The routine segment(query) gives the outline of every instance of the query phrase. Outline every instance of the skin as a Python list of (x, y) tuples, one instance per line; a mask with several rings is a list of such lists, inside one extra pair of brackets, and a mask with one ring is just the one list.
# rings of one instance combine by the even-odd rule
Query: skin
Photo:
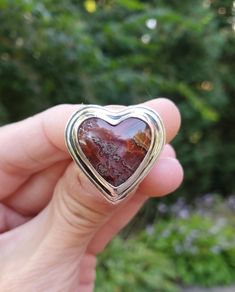
[[(109, 204), (72, 161), (66, 149), (64, 141), (64, 128), (71, 114), (78, 109), (79, 105), (60, 105), (20, 122), (0, 128), (0, 276), (0, 290), (6, 292), (22, 291), (26, 292), (39, 291), (76, 291), (89, 292), (93, 291), (95, 278), (96, 256), (103, 251), (110, 240), (127, 224), (150, 197), (159, 197), (170, 193), (179, 187), (183, 178), (183, 170), (175, 155), (175, 150), (167, 143), (159, 159), (145, 179), (129, 197), (116, 205)], [(178, 109), (170, 100), (160, 98), (150, 101), (145, 104), (158, 112), (162, 118), (166, 131), (168, 143), (175, 137), (180, 127), (180, 115)]]

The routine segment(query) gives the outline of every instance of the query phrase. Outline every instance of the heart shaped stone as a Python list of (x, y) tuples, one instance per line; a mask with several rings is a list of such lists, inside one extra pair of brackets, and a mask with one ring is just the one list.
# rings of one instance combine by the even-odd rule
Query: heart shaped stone
[(82, 107), (70, 118), (65, 131), (65, 139), (67, 147), (73, 159), (96, 187), (101, 191), (105, 198), (114, 203), (122, 199), (130, 193), (144, 178), (150, 170), (160, 153), (165, 142), (165, 132), (163, 124), (159, 116), (151, 109), (141, 106), (133, 106), (127, 107), (121, 110), (109, 109), (104, 107), (92, 105)]
[(126, 182), (128, 178), (130, 178), (143, 160), (149, 149), (151, 141), (151, 131), (149, 126), (143, 121), (137, 118), (129, 118), (116, 125), (112, 125), (99, 118), (89, 118), (82, 123), (78, 130), (78, 138), (79, 144), (84, 154), (96, 171), (110, 184), (116, 187)]

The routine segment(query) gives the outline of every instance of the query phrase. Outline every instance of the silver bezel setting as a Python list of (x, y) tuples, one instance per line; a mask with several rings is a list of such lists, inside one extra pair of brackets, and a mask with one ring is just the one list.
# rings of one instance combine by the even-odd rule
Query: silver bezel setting
[[(163, 123), (160, 117), (156, 112), (149, 108), (144, 106), (130, 106), (120, 110), (120, 108), (112, 109), (105, 107), (94, 105), (87, 105), (82, 107), (74, 113), (68, 122), (65, 131), (65, 139), (67, 147), (73, 159), (91, 181), (102, 193), (109, 202), (115, 203), (125, 198), (144, 178), (148, 173), (161, 152), (165, 143), (166, 136)], [(151, 141), (149, 149), (139, 166), (129, 179), (119, 186), (115, 187), (108, 183), (94, 168), (84, 154), (79, 144), (78, 137), (78, 129), (85, 120), (90, 118), (99, 118), (114, 126), (129, 118), (137, 118), (147, 123), (151, 131)]]

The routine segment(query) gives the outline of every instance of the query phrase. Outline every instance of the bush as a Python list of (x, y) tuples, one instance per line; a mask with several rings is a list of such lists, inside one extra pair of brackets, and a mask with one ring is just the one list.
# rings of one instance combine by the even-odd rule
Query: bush
[(235, 221), (233, 216), (235, 208), (235, 200), (231, 197), (227, 202), (223, 202), (218, 198), (208, 204), (208, 197), (202, 200), (195, 211), (184, 208), (184, 212), (182, 212), (170, 217), (161, 219), (153, 225), (148, 226), (145, 231), (141, 231), (128, 240), (125, 240), (119, 237), (112, 242), (103, 255), (101, 255), (98, 267), (97, 291), (129, 291), (128, 289), (136, 291), (177, 291), (177, 285), (197, 285), (209, 287), (220, 285), (227, 285), (235, 282)]
[(190, 284), (206, 286), (226, 285), (235, 282), (235, 272), (234, 268), (235, 260), (234, 254), (235, 246), (235, 230), (234, 226), (230, 226), (225, 220), (221, 219), (213, 220), (195, 214), (186, 219), (179, 219), (166, 222), (159, 222), (156, 227), (152, 236), (148, 236), (148, 244), (149, 248), (160, 251), (168, 255), (173, 260), (175, 268), (177, 272), (178, 279), (184, 284)]
[(148, 248), (145, 243), (138, 240), (138, 239), (126, 241), (119, 237), (111, 243), (106, 251), (100, 256), (98, 264), (96, 290), (98, 292), (107, 292), (111, 291), (116, 292), (122, 292), (120, 291), (130, 292), (134, 291), (139, 292), (145, 291), (154, 292), (156, 291), (173, 292), (179, 291), (177, 287), (173, 281), (177, 275), (171, 260), (167, 256), (160, 252), (153, 249)]

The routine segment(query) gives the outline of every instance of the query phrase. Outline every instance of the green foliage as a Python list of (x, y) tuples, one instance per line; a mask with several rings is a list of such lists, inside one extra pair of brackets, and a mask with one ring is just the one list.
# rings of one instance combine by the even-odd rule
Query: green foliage
[(171, 261), (167, 257), (167, 256), (160, 252), (155, 252), (154, 250), (147, 247), (144, 242), (133, 240), (125, 241), (119, 237), (114, 240), (109, 246), (106, 252), (101, 255), (98, 266), (97, 275), (96, 291), (109, 292), (109, 291), (118, 292), (124, 291), (129, 292), (134, 291), (138, 292), (147, 291), (153, 291), (175, 292), (179, 291), (173, 281), (176, 277), (176, 271), (175, 271)]
[(149, 244), (154, 250), (158, 250), (169, 255), (172, 259), (178, 274), (179, 279), (185, 284), (190, 284), (206, 286), (226, 285), (235, 281), (234, 261), (235, 261), (234, 253), (235, 243), (235, 228), (222, 220), (214, 220), (197, 215), (192, 215), (190, 218), (177, 220), (168, 222), (159, 222), (152, 237), (148, 237)]
[(226, 194), (235, 190), (235, 183), (230, 176), (235, 170), (235, 162), (229, 158), (235, 156), (234, 140), (235, 135), (233, 124), (235, 116), (234, 109), (235, 104), (234, 61), (235, 38), (233, 28), (234, 11), (232, 0), (219, 0), (211, 1), (203, 0), (178, 2), (174, 0), (168, 1), (159, 0), (145, 1), (136, 0), (100, 1), (89, 0), (85, 1), (25, 0), (10, 1), (0, 0), (0, 123), (15, 121), (59, 103), (66, 103), (135, 104), (157, 96), (171, 97), (181, 109), (183, 121), (182, 130), (175, 143), (179, 157), (186, 170), (185, 183), (180, 195), (188, 193), (192, 197), (200, 193), (217, 190)]
[(125, 240), (119, 237), (115, 239), (100, 258), (98, 266), (97, 291), (129, 291), (128, 289), (136, 291), (177, 291), (177, 285), (191, 285), (211, 287), (222, 285), (228, 285), (235, 282), (235, 237), (234, 202), (232, 208), (224, 203), (218, 200), (209, 208), (198, 207), (196, 211), (190, 211), (185, 219), (178, 216), (158, 220), (155, 224), (148, 226), (145, 230), (138, 233), (129, 240)]

